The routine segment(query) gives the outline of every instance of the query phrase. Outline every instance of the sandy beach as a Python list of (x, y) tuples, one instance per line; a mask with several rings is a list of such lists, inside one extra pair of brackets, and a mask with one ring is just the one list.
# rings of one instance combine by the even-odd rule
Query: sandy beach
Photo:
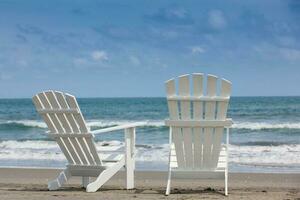
[(229, 179), (229, 197), (224, 197), (223, 181), (215, 180), (196, 180), (174, 179), (172, 185), (172, 193), (169, 197), (164, 196), (166, 181), (166, 172), (147, 172), (137, 171), (135, 181), (136, 189), (130, 190), (125, 190), (124, 177), (124, 172), (119, 173), (99, 190), (95, 193), (87, 193), (79, 186), (80, 178), (72, 178), (69, 183), (58, 191), (47, 191), (47, 182), (56, 176), (59, 170), (53, 169), (28, 169), (6, 168), (0, 168), (0, 199), (10, 200), (11, 199), (27, 199), (31, 200), (38, 199), (121, 199), (189, 199), (279, 199), (300, 199), (300, 174), (285, 174), (241, 173), (231, 173)]

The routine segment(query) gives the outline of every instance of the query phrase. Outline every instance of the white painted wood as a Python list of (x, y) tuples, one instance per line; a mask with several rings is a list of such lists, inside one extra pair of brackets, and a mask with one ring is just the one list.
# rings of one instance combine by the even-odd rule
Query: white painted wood
[[(228, 143), (223, 150), (221, 145), (224, 127), (229, 128), (232, 124), (232, 120), (226, 117), (229, 99), (230, 99), (231, 85), (229, 81), (222, 79), (222, 82), (220, 94), (217, 93), (217, 83), (218, 77), (211, 75), (207, 75), (206, 92), (205, 96), (203, 90), (205, 84), (203, 74), (192, 74), (192, 84), (189, 83), (190, 75), (185, 75), (178, 77), (178, 94), (176, 94), (175, 79), (172, 79), (166, 82), (167, 99), (170, 117), (170, 120), (165, 120), (165, 124), (170, 127), (170, 144), (169, 171), (166, 191), (166, 195), (170, 194), (171, 186), (171, 177), (182, 178), (224, 178), (225, 182), (225, 195), (228, 194)], [(190, 85), (194, 88), (190, 92)]]
[[(204, 128), (204, 137), (203, 156), (203, 167), (206, 169), (211, 169), (213, 164), (211, 160), (211, 156), (213, 137), (213, 133), (214, 129), (212, 128)], [(212, 75), (208, 75), (207, 78), (207, 96), (212, 97), (216, 96), (217, 77)], [(215, 118), (216, 106), (216, 102), (214, 101), (207, 101), (209, 102), (205, 102), (205, 114), (204, 119), (207, 120), (214, 120)]]
[[(193, 98), (195, 98), (190, 100), (193, 101), (193, 120), (197, 121), (199, 120), (203, 120), (203, 74), (199, 73), (195, 73), (191, 76), (193, 76)], [(195, 169), (200, 168), (202, 168), (202, 162), (203, 148), (202, 150), (204, 138), (203, 133), (203, 128), (201, 127), (193, 127), (194, 143), (194, 167)], [(198, 123), (196, 124), (203, 125), (203, 123), (202, 123)], [(201, 100), (202, 97), (202, 102)]]
[(177, 165), (176, 155), (174, 156), (173, 156), (171, 152), (172, 152), (173, 149), (175, 155), (175, 153), (174, 147), (172, 142), (173, 141), (172, 138), (172, 127), (170, 127), (169, 130), (169, 145), (170, 143), (169, 149), (170, 153), (169, 154), (169, 164), (168, 173), (167, 186), (166, 190), (165, 195), (169, 195), (170, 194), (171, 182), (171, 174), (172, 166), (171, 168), (172, 157), (175, 157), (174, 158), (175, 161)]
[(179, 101), (184, 100), (189, 101), (187, 100), (196, 101), (196, 102), (199, 101), (205, 102), (208, 101), (227, 102), (229, 101), (229, 98), (224, 97), (212, 96), (202, 96), (198, 97), (188, 96), (181, 96), (173, 95), (175, 96), (167, 97), (167, 100), (172, 101)]
[(95, 181), (87, 185), (86, 191), (89, 192), (95, 192), (105, 183), (114, 175), (125, 165), (125, 159), (122, 159), (122, 160), (118, 162), (111, 167), (110, 167), (105, 170), (99, 175)]
[[(79, 130), (74, 119), (72, 114), (81, 112), (77, 109), (79, 108), (72, 109), (74, 108), (70, 108), (66, 101), (65, 96), (62, 92), (55, 91), (53, 93), (55, 96), (60, 107), (58, 110), (63, 110), (68, 111), (64, 113), (63, 114), (63, 115), (65, 119), (62, 123), (65, 128), (66, 132), (63, 134), (68, 135), (70, 135), (69, 139), (64, 139), (68, 142), (73, 143), (74, 148), (76, 149), (71, 152), (73, 152), (73, 154), (75, 154), (75, 150), (77, 151), (80, 151), (81, 160), (83, 159), (85, 164), (92, 164), (86, 161), (87, 158), (84, 158), (84, 156), (86, 157), (90, 157), (89, 152), (85, 153), (82, 153), (82, 149), (81, 148), (85, 149), (88, 147), (82, 146), (84, 147), (80, 147), (79, 140), (81, 140), (79, 134), (73, 134), (75, 133), (79, 133)], [(76, 110), (76, 112), (68, 112), (69, 111), (68, 110), (72, 111)], [(73, 146), (70, 144), (68, 144), (68, 146)], [(79, 164), (78, 160), (77, 158), (77, 164)], [(73, 155), (75, 156), (79, 154)], [(70, 136), (73, 135), (75, 136)], [(62, 138), (64, 137), (63, 135)]]
[(126, 152), (125, 151), (126, 159), (125, 157), (126, 168), (126, 188), (129, 189), (133, 189), (134, 187), (134, 170), (135, 166), (134, 165), (135, 161), (134, 157), (135, 159), (134, 153), (135, 155), (135, 143), (134, 145), (135, 137), (135, 128), (129, 128), (125, 129), (125, 146)]
[(204, 141), (203, 128), (200, 128), (196, 127), (193, 129), (194, 137), (194, 169), (201, 169), (203, 166), (203, 145)]
[(61, 113), (65, 114), (68, 113), (73, 114), (77, 114), (80, 112), (76, 109), (65, 109), (60, 108), (56, 109), (37, 109), (37, 112), (40, 114), (52, 113), (54, 114)]
[[(183, 150), (183, 135), (182, 137), (181, 129), (176, 127), (173, 127), (172, 130), (172, 136), (173, 142), (176, 147), (176, 152), (177, 160), (179, 167), (185, 167), (184, 153)], [(176, 101), (168, 101), (168, 106), (171, 120), (175, 120), (179, 119), (179, 115), (178, 102)], [(166, 87), (167, 97), (171, 97), (176, 95), (175, 84), (175, 80), (173, 79), (170, 80), (166, 82)]]
[[(78, 142), (77, 138), (71, 137), (67, 138), (69, 139), (64, 139), (64, 141), (70, 141), (71, 146), (73, 147), (74, 153), (77, 157), (79, 161), (77, 164), (88, 164), (86, 157), (84, 154), (80, 145)], [(67, 119), (64, 114), (64, 113), (61, 112), (57, 113), (54, 112), (54, 115), (56, 115), (60, 125), (64, 131), (62, 132), (64, 133), (68, 133), (66, 132), (71, 131), (71, 128), (67, 121)], [(51, 105), (52, 109), (57, 110), (58, 110), (61, 108), (57, 100), (55, 93), (52, 91), (46, 91), (45, 94), (47, 98)]]
[[(50, 132), (54, 133), (57, 132), (57, 131), (52, 122), (50, 118), (46, 113), (42, 113), (41, 116), (47, 125), (50, 131)], [(33, 97), (33, 102), (36, 108), (39, 109), (43, 109), (44, 107), (44, 106), (41, 102), (39, 98), (39, 95), (37, 95)]]
[[(65, 155), (69, 163), (64, 171), (60, 173), (58, 177), (49, 183), (49, 190), (55, 190), (62, 186), (71, 176), (82, 176), (82, 184), (88, 192), (93, 192), (97, 190), (106, 182), (118, 171), (122, 168), (126, 167), (127, 178), (126, 185), (127, 189), (134, 188), (135, 148), (135, 127), (144, 125), (147, 123), (135, 123), (99, 130), (94, 131), (94, 133), (103, 133), (122, 129), (126, 129), (125, 136), (126, 152), (120, 150), (123, 148), (105, 147), (101, 149), (100, 154), (102, 158), (102, 161), (97, 152), (92, 133), (88, 129), (79, 107), (76, 99), (74, 96), (57, 91), (48, 91), (37, 94), (33, 97), (33, 101), (39, 113), (46, 123), (49, 129), (48, 133), (50, 137), (56, 140), (62, 151)], [(96, 181), (89, 183), (89, 177), (97, 177)]]
[(93, 141), (88, 139), (86, 139), (87, 147), (88, 145), (91, 154), (94, 159), (95, 163), (98, 165), (103, 165), (102, 161), (101, 160), (98, 155), (96, 147)]
[[(75, 134), (79, 134), (80, 133), (84, 134), (88, 134), (88, 130), (85, 123), (79, 107), (75, 97), (71, 95), (67, 94), (64, 97), (64, 105), (71, 109), (75, 110), (75, 109), (79, 111), (78, 113), (74, 113), (72, 114), (67, 116), (69, 120), (71, 126)], [(94, 142), (90, 139), (87, 138), (83, 139), (80, 138), (76, 139), (80, 146), (78, 147), (81, 152), (82, 160), (85, 160), (85, 164), (89, 163), (90, 164), (102, 164), (96, 149)]]
[(143, 126), (147, 125), (147, 122), (136, 122), (134, 123), (130, 123), (122, 125), (120, 125), (112, 127), (102, 129), (98, 130), (91, 131), (89, 132), (95, 135), (97, 134), (110, 132), (119, 130), (131, 128), (136, 127)]
[[(50, 131), (50, 133), (54, 134), (59, 132), (60, 130), (63, 134), (63, 129), (62, 129), (60, 124), (58, 128), (56, 124), (59, 124), (54, 114), (41, 114), (41, 115), (46, 123)], [(33, 100), (38, 110), (39, 109), (51, 109), (51, 106), (46, 97), (44, 93), (40, 93), (34, 97)], [(57, 142), (67, 159), (70, 163), (75, 163), (76, 161), (71, 152), (71, 149), (68, 149), (68, 148), (63, 139), (59, 139), (61, 140), (57, 140)], [(52, 119), (55, 119), (55, 124), (54, 122)]]
[[(67, 148), (65, 148), (65, 145), (62, 140), (57, 140), (57, 142), (67, 159), (70, 163), (75, 163), (74, 159), (73, 159), (71, 154), (69, 152)], [(41, 116), (47, 125), (50, 131), (50, 133), (56, 133), (57, 131), (51, 120), (51, 119), (48, 114), (44, 113), (40, 115)], [(42, 109), (46, 107), (42, 104), (42, 103), (39, 98), (40, 95), (44, 95), (43, 94), (39, 94), (33, 97), (33, 102), (35, 105), (37, 109)]]
[(173, 170), (172, 177), (172, 178), (183, 179), (224, 179), (224, 172), (222, 171), (216, 171), (218, 170), (212, 171), (194, 171), (196, 170), (190, 171), (179, 171)]
[[(223, 137), (224, 127), (229, 127), (225, 125), (222, 127), (216, 127), (215, 130), (213, 141), (212, 159), (212, 163), (213, 163), (212, 167), (216, 167), (218, 161), (220, 149), (221, 147), (221, 142)], [(228, 106), (228, 102), (218, 102), (216, 118), (216, 120), (226, 120), (226, 115)], [(225, 98), (229, 98), (231, 90), (231, 84), (229, 81), (222, 79), (221, 82), (221, 87), (220, 96)]]
[[(193, 119), (195, 120), (199, 120), (203, 119), (203, 101), (202, 103), (201, 98), (203, 98), (203, 74), (195, 74), (197, 73), (193, 74), (193, 95), (194, 96), (190, 97), (190, 101), (193, 101)], [(199, 99), (199, 101), (196, 101), (196, 99)]]
[[(183, 142), (184, 146), (183, 144), (184, 150), (183, 148), (184, 154), (185, 164), (186, 168), (193, 168), (193, 154), (192, 131), (191, 127), (182, 127)], [(184, 75), (179, 77), (179, 96), (190, 96), (190, 88), (189, 75)], [(191, 118), (191, 102), (188, 100), (182, 100), (180, 101), (181, 113), (181, 120), (190, 120)]]
[(225, 196), (228, 196), (228, 164), (229, 160), (228, 158), (229, 154), (228, 150), (229, 146), (229, 129), (227, 126), (226, 131), (226, 150), (225, 165)]
[[(73, 114), (73, 116), (76, 121), (78, 126), (81, 133), (87, 133), (89, 131), (87, 127), (83, 117), (80, 111), (78, 114)], [(79, 107), (78, 103), (77, 103), (76, 99), (73, 95), (67, 94), (65, 95), (66, 99), (66, 100), (68, 104), (71, 109), (76, 109), (80, 110)]]
[[(179, 118), (178, 109), (178, 102), (176, 101), (167, 101), (170, 115), (170, 119), (177, 119)], [(166, 88), (167, 98), (170, 98), (176, 95), (175, 85), (175, 81), (176, 80), (172, 79), (166, 82)]]
[[(208, 171), (207, 169), (201, 168), (197, 168), (190, 170), (192, 169), (183, 169), (178, 168), (178, 166), (176, 158), (176, 153), (174, 147), (171, 151), (170, 155), (171, 157), (171, 166), (173, 171), (194, 171)], [(216, 171), (214, 170), (221, 171), (219, 170), (224, 171), (226, 167), (226, 149), (225, 147), (221, 149), (221, 151), (217, 166), (215, 169), (211, 169), (211, 171)]]
[(49, 134), (49, 138), (50, 137), (54, 139), (61, 138), (78, 138), (76, 139), (81, 138), (93, 138), (93, 135), (91, 134), (80, 134), (68, 133), (64, 133), (62, 134), (59, 133), (55, 134)]
[[(61, 140), (64, 142), (65, 149), (66, 147), (72, 155), (73, 158), (75, 162), (79, 164), (82, 163), (74, 145), (72, 141), (72, 139), (65, 138)], [(63, 114), (61, 113), (58, 114), (54, 113), (49, 113), (50, 116), (59, 134), (60, 133), (65, 133), (65, 131), (64, 127), (62, 123)], [(48, 102), (49, 104), (49, 108), (47, 109), (58, 109), (59, 107), (54, 96), (53, 95), (52, 91), (48, 91), (44, 92), (44, 102)]]
[(233, 122), (232, 121), (231, 119), (224, 119), (222, 120), (165, 120), (165, 124), (166, 126), (179, 127), (197, 127), (202, 128), (213, 127), (224, 127), (231, 126)]

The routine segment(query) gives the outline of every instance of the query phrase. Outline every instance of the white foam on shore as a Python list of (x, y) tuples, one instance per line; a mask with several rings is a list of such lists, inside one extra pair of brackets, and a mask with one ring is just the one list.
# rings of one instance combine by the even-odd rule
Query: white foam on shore
[(240, 129), (261, 130), (264, 129), (300, 129), (300, 122), (298, 123), (275, 123), (257, 122), (237, 122), (233, 124), (233, 128)]
[[(299, 159), (300, 161), (300, 144), (295, 145), (264, 146), (246, 146), (230, 145), (230, 162), (234, 163), (252, 165), (279, 166), (300, 166)], [(54, 163), (58, 161), (60, 162), (65, 160), (64, 156), (55, 142), (51, 141), (2, 141), (0, 144), (0, 165), (4, 165), (6, 160), (17, 161), (20, 163), (24, 162), (35, 161), (35, 163), (40, 160), (42, 165), (43, 160), (53, 161)], [(168, 160), (168, 153), (169, 151), (168, 144), (164, 144), (160, 145), (137, 145), (137, 151), (136, 160), (140, 163), (146, 162), (163, 163), (167, 164)], [(108, 147), (106, 146), (124, 147), (124, 143), (119, 141), (105, 141), (103, 142), (97, 142), (96, 145), (99, 151)]]
[[(254, 130), (273, 129), (300, 129), (300, 122), (287, 122), (283, 123), (269, 122), (234, 122), (233, 127), (235, 129), (245, 129)], [(147, 126), (146, 124), (145, 127), (164, 127), (164, 122), (162, 121), (133, 121), (111, 120), (87, 120), (87, 125), (90, 127), (97, 127), (97, 128), (113, 126), (127, 124), (125, 123), (142, 122), (147, 122)], [(0, 124), (19, 124), (28, 127), (47, 128), (46, 124), (44, 122), (35, 120), (7, 120), (9, 121), (4, 121), (0, 122)]]

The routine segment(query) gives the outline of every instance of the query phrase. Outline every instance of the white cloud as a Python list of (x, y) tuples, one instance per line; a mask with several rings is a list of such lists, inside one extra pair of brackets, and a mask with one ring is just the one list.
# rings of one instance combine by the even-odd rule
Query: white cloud
[(205, 52), (205, 48), (204, 50), (203, 48), (199, 46), (195, 46), (191, 48), (192, 53), (195, 54), (200, 54)]
[(222, 29), (226, 27), (227, 25), (227, 23), (224, 15), (222, 11), (218, 10), (213, 10), (209, 12), (209, 20), (208, 18), (209, 24), (210, 24), (212, 28), (217, 29)]
[(93, 51), (91, 54), (92, 59), (95, 61), (104, 61), (108, 60), (108, 57), (106, 52), (102, 50), (95, 50), (97, 51)]
[(129, 59), (132, 64), (136, 65), (140, 65), (140, 61), (138, 57), (134, 56), (130, 56)]

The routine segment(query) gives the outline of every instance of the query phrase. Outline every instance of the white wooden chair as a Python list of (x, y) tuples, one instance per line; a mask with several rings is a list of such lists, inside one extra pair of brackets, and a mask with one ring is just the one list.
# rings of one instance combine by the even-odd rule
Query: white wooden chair
[[(126, 169), (126, 188), (130, 189), (134, 188), (134, 175), (135, 161), (134, 157), (135, 153), (135, 127), (145, 125), (142, 123), (135, 123), (108, 128), (93, 131), (89, 131), (87, 127), (75, 97), (71, 95), (56, 91), (46, 91), (38, 94), (33, 97), (33, 101), (37, 110), (47, 125), (49, 130), (49, 136), (55, 140), (64, 154), (68, 162), (68, 164), (64, 170), (60, 173), (56, 179), (48, 183), (48, 190), (56, 190), (62, 186), (71, 176), (82, 176), (82, 184), (86, 189), (87, 192), (95, 192), (106, 182), (124, 166)], [(121, 129), (125, 129), (125, 152), (116, 150), (112, 151), (108, 148), (108, 152), (102, 152), (98, 154), (93, 138), (93, 134), (104, 133)], [(89, 177), (98, 177), (94, 182), (89, 183), (90, 179)]]
[[(232, 124), (231, 119), (227, 119), (226, 116), (231, 89), (231, 83), (225, 79), (221, 79), (221, 84), (219, 93), (217, 92), (218, 78), (212, 75), (207, 75), (206, 88), (206, 94), (203, 93), (205, 83), (203, 74), (197, 73), (190, 75), (183, 75), (178, 77), (178, 95), (176, 91), (175, 79), (167, 80), (166, 87), (167, 99), (170, 119), (165, 120), (165, 124), (170, 127), (170, 146), (169, 169), (168, 180), (167, 184), (166, 195), (170, 195), (171, 177), (184, 178), (225, 178), (225, 195), (228, 195), (228, 155), (229, 129)], [(221, 145), (223, 136), (224, 128), (227, 128), (226, 141), (226, 145)]]

